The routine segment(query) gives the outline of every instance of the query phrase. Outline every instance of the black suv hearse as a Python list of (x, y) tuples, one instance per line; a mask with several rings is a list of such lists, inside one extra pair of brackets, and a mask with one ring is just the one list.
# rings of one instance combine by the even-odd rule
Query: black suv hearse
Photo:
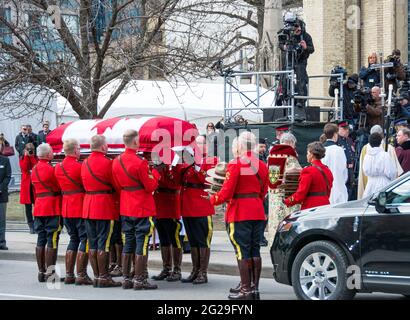
[(352, 299), (357, 292), (378, 292), (402, 294), (406, 296), (410, 296), (410, 173), (393, 182), (379, 193), (370, 198), (334, 206), (328, 206), (297, 212), (289, 216), (280, 224), (270, 253), (274, 268), (274, 277), (277, 282), (293, 286), (297, 298), (305, 300), (327, 300)]

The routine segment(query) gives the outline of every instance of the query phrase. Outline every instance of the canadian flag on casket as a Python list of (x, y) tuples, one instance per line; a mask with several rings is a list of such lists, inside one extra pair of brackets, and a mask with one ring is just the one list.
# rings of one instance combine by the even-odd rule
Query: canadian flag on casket
[(63, 141), (70, 139), (75, 139), (79, 142), (82, 154), (86, 154), (90, 153), (90, 141), (91, 137), (98, 134), (105, 136), (108, 144), (108, 155), (117, 155), (124, 151), (125, 147), (123, 143), (123, 134), (128, 129), (133, 129), (139, 131), (140, 152), (149, 153), (156, 153), (164, 163), (171, 164), (174, 159), (175, 155), (174, 151), (180, 151), (189, 146), (199, 134), (195, 125), (179, 119), (167, 117), (134, 117), (132, 118), (115, 118), (100, 120), (80, 120), (64, 124), (58, 127), (47, 136), (47, 141), (53, 149), (53, 152), (58, 156), (63, 155)]

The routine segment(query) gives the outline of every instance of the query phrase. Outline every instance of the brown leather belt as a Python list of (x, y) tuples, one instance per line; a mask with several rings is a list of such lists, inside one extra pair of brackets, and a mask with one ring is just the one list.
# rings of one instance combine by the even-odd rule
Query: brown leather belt
[(236, 199), (249, 199), (258, 198), (261, 196), (257, 193), (254, 193), (250, 194), (235, 194), (233, 198)]
[(180, 192), (181, 191), (176, 189), (162, 188), (158, 188), (157, 191), (159, 193), (175, 194), (179, 194)]
[(203, 190), (207, 187), (205, 185), (201, 184), (185, 183), (182, 185), (186, 188), (195, 189), (199, 189)]
[(121, 188), (121, 190), (126, 191), (137, 191), (145, 189), (141, 186), (136, 186), (134, 187), (125, 187)]
[(318, 197), (325, 196), (329, 195), (325, 192), (310, 192), (312, 193), (308, 193), (307, 196), (308, 197)]
[(51, 197), (56, 197), (61, 195), (61, 193), (59, 192), (43, 192), (45, 193), (40, 193), (36, 194), (37, 199), (38, 198)]
[(110, 194), (114, 194), (115, 192), (115, 190), (103, 190), (101, 191), (87, 191), (86, 194), (89, 195), (99, 195)]
[(63, 190), (62, 195), (70, 195), (81, 194), (85, 193), (85, 190), (74, 190), (70, 191), (64, 191)]

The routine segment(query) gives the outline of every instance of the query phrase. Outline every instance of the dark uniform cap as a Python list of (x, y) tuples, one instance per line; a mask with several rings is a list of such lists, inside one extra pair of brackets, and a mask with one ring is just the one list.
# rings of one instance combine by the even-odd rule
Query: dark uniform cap
[(267, 144), (267, 139), (263, 138), (259, 138), (259, 144)]
[(394, 122), (394, 126), (408, 126), (408, 122), (407, 119), (398, 119)]

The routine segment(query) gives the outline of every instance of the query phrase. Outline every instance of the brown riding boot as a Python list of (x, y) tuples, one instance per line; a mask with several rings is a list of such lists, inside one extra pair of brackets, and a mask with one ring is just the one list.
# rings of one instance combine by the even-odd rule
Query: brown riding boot
[(235, 294), (234, 293), (229, 295), (228, 298), (231, 300), (253, 300), (253, 294), (251, 288), (251, 276), (249, 267), (250, 263), (249, 259), (245, 259), (247, 260), (241, 260), (239, 263), (239, 267), (241, 282), (241, 289), (239, 293)]
[(186, 278), (181, 279), (181, 282), (184, 283), (191, 283), (197, 278), (200, 266), (200, 262), (199, 249), (198, 247), (191, 247), (191, 254), (192, 266), (192, 270), (189, 276)]
[(75, 280), (75, 285), (93, 285), (93, 282), (89, 277), (87, 273), (88, 257), (87, 253), (80, 251), (77, 253), (77, 257), (76, 266), (77, 276)]
[[(231, 288), (229, 291), (230, 293), (234, 293), (236, 294), (240, 292), (241, 286), (241, 282), (239, 282), (237, 286), (235, 288)], [(240, 265), (240, 261), (238, 260), (237, 259), (238, 269), (239, 271)]]
[(74, 272), (74, 269), (77, 255), (77, 251), (68, 250), (66, 253), (65, 260), (66, 270), (66, 274), (65, 278), (64, 283), (68, 285), (70, 284), (74, 284), (76, 280)]
[(204, 284), (208, 282), (207, 276), (207, 272), (209, 263), (210, 253), (210, 248), (200, 248), (200, 267), (197, 278), (193, 281), (193, 284)]
[(119, 244), (115, 244), (115, 253), (116, 260), (114, 268), (110, 271), (110, 275), (113, 277), (119, 277), (123, 276), (122, 265), (122, 255), (123, 245)]
[(180, 281), (181, 279), (181, 273), (182, 253), (182, 248), (177, 248), (173, 247), (172, 249), (172, 253), (173, 263), (174, 267), (172, 273), (165, 279), (169, 282), (173, 282)]
[(153, 285), (148, 282), (146, 273), (148, 256), (135, 255), (135, 275), (133, 281), (133, 289), (136, 290), (153, 290), (158, 288), (158, 286), (157, 285)]
[(53, 283), (55, 280), (55, 269), (57, 257), (57, 249), (46, 247), (45, 254), (45, 259), (46, 269), (45, 278), (46, 282), (49, 278), (52, 278)]
[(93, 272), (94, 278), (93, 283), (93, 287), (98, 287), (99, 273), (98, 263), (97, 254), (97, 250), (94, 250), (90, 249), (89, 252), (89, 259)]
[(110, 245), (109, 252), (109, 263), (108, 272), (111, 273), (113, 271), (117, 264), (116, 263), (117, 259), (116, 254), (115, 245)]
[(158, 275), (150, 277), (154, 280), (157, 281), (161, 281), (165, 279), (170, 276), (172, 267), (172, 257), (171, 252), (172, 248), (171, 246), (163, 247), (161, 245), (161, 253), (163, 265), (163, 269), (162, 270)]
[(122, 288), (126, 290), (128, 289), (132, 289), (133, 287), (133, 277), (131, 274), (131, 267), (132, 261), (134, 254), (123, 254), (122, 257), (122, 268), (123, 278), (124, 280), (122, 284)]
[(254, 287), (251, 288), (254, 296), (254, 300), (260, 300), (259, 286), (259, 282), (261, 274), (262, 262), (261, 257), (255, 257), (253, 258), (252, 259), (252, 264), (253, 270), (252, 274)]
[(36, 247), (36, 257), (38, 268), (38, 281), (41, 282), (45, 282), (46, 280), (45, 275), (46, 271), (45, 258), (45, 247)]
[(97, 258), (99, 274), (98, 286), (99, 288), (116, 287), (122, 286), (121, 282), (115, 282), (111, 277), (108, 271), (109, 260), (108, 253), (100, 249), (97, 253)]

